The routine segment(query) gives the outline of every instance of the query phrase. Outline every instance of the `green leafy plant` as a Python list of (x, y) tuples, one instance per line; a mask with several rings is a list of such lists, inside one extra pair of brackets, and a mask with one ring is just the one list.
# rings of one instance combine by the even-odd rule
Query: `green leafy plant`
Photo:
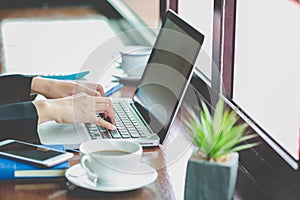
[(201, 106), (202, 108), (199, 115), (196, 115), (196, 113), (190, 109), (188, 109), (188, 118), (184, 120), (184, 122), (190, 134), (192, 135), (194, 144), (197, 146), (198, 150), (195, 156), (199, 158), (212, 161), (216, 161), (223, 162), (228, 159), (231, 152), (235, 152), (239, 151), (256, 146), (259, 143), (243, 143), (245, 141), (253, 138), (257, 136), (253, 134), (246, 134), (248, 125), (245, 123), (237, 123), (239, 118), (233, 110), (224, 109), (224, 101), (220, 98), (217, 103), (216, 108), (213, 115), (212, 115), (204, 102), (201, 102)]

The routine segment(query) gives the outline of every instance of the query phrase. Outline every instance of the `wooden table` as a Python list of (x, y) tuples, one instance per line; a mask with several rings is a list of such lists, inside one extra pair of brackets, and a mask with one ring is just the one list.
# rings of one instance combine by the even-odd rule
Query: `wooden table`
[[(116, 193), (108, 193), (91, 191), (77, 187), (71, 184), (63, 177), (62, 178), (33, 180), (27, 179), (22, 180), (4, 181), (0, 181), (0, 200), (11, 200), (22, 199), (29, 200), (52, 199), (118, 199), (156, 199), (158, 200), (183, 199), (184, 186), (185, 170), (188, 159), (192, 151), (192, 147), (181, 130), (181, 124), (178, 115), (178, 119), (175, 122), (168, 137), (165, 139), (165, 144), (158, 147), (144, 148), (142, 160), (143, 162), (148, 164), (157, 170), (158, 174), (158, 178), (152, 183), (139, 189), (132, 191)], [(125, 96), (130, 96), (133, 92), (133, 88), (124, 88), (113, 95), (114, 97)], [(70, 162), (71, 165), (77, 164), (81, 158), (77, 153), (74, 158)]]

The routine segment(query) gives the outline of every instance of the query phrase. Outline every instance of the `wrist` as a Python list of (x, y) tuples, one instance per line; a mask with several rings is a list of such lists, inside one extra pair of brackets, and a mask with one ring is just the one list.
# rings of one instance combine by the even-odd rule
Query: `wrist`
[(33, 78), (31, 84), (31, 94), (40, 94), (44, 95), (47, 94), (48, 87), (52, 84), (47, 83), (48, 80), (44, 79), (46, 78), (42, 78), (37, 76)]
[(55, 112), (52, 107), (51, 109), (51, 104), (46, 100), (35, 100), (37, 101), (33, 101), (33, 103), (36, 108), (38, 116), (38, 124), (40, 124), (44, 122), (55, 120), (55, 116), (51, 113), (55, 113)]

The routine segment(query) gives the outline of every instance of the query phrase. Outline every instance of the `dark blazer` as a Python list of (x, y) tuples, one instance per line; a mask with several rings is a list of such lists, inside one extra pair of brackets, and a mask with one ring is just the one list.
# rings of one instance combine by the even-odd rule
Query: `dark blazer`
[(35, 107), (31, 101), (36, 97), (31, 95), (30, 94), (31, 88), (32, 76), (15, 75), (7, 75), (5, 76), (0, 76), (0, 140), (9, 139), (14, 139), (26, 141), (28, 142), (39, 143), (39, 139), (37, 133), (37, 128), (38, 118), (37, 111)]

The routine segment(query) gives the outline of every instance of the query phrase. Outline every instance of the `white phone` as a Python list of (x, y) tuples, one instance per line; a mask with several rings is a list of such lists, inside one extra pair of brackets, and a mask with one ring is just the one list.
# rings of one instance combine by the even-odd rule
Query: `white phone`
[(0, 155), (3, 156), (34, 164), (41, 166), (50, 167), (60, 163), (66, 161), (74, 156), (72, 153), (57, 150), (48, 148), (38, 145), (28, 143), (21, 141), (16, 140), (12, 140), (8, 139), (10, 140), (5, 140), (0, 142)]

